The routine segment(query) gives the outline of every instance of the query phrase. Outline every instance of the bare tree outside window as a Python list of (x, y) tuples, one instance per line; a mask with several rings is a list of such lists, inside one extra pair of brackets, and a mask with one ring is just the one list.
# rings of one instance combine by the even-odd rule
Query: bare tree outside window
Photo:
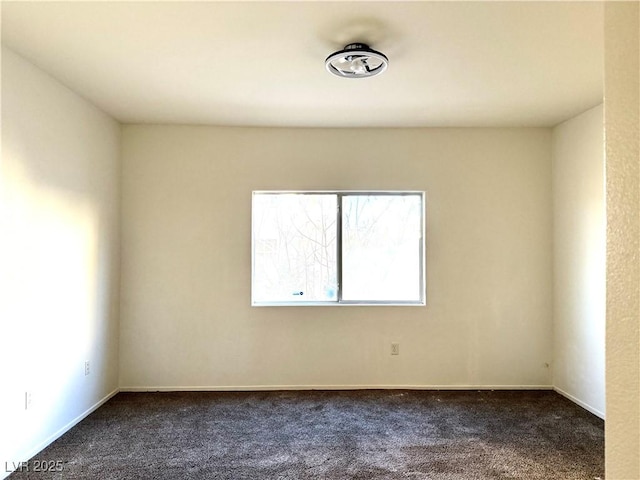
[(265, 194), (254, 197), (253, 208), (254, 262), (254, 301), (283, 301), (292, 302), (331, 301), (337, 298), (336, 242), (337, 238), (337, 207), (335, 195), (319, 194)]
[(420, 301), (421, 249), (422, 235), (421, 222), (422, 208), (420, 195), (349, 195), (342, 197), (342, 299), (358, 301), (360, 300), (381, 301), (387, 300), (410, 301)]
[(253, 305), (284, 304), (346, 304), (351, 303), (424, 304), (423, 257), (423, 194), (418, 192), (254, 192), (252, 211), (253, 256), (252, 301)]

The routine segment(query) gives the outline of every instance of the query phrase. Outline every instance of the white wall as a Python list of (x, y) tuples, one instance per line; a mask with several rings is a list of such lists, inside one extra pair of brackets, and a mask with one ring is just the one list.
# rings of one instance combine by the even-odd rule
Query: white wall
[(599, 416), (604, 417), (605, 405), (605, 284), (606, 225), (604, 179), (604, 144), (603, 107), (600, 105), (553, 128), (553, 143), (554, 281), (554, 330), (553, 385), (559, 391)]
[[(0, 459), (3, 477), (14, 462), (25, 461), (118, 387), (118, 317), (120, 127), (116, 122), (13, 52), (2, 47), (2, 161), (0, 165), (0, 339), (0, 366), (2, 382), (0, 401)], [(31, 392), (31, 406), (25, 411), (25, 392)], [(84, 376), (84, 360), (90, 361), (91, 375)]]
[[(549, 365), (552, 356), (551, 129), (391, 129), (371, 130), (279, 129), (160, 126), (124, 126), (123, 131), (123, 225), (120, 381), (122, 389), (250, 387), (429, 386), (551, 386)], [(251, 191), (255, 189), (406, 189), (427, 191), (427, 307), (250, 307), (250, 219)], [(390, 342), (400, 342), (400, 356), (390, 357)]]
[(606, 378), (605, 471), (607, 479), (640, 479), (640, 222), (640, 4), (636, 2), (605, 2), (605, 21), (604, 104), (606, 159), (607, 247), (606, 288)]

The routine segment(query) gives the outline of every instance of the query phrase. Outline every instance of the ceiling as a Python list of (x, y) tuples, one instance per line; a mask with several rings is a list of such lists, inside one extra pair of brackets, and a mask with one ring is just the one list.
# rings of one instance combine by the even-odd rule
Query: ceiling
[[(2, 39), (5, 44), (123, 123), (168, 123), (255, 126), (360, 127), (475, 126), (552, 126), (603, 101), (603, 8), (601, 2), (325, 2), (14, 2), (2, 1)], [(389, 56), (389, 69), (377, 78), (349, 79), (334, 77), (325, 70), (324, 59), (333, 52), (354, 41), (365, 42)]]

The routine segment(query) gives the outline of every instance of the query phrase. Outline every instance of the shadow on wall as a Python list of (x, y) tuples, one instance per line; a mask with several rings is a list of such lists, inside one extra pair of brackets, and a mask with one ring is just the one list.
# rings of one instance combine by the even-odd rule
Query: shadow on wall
[[(117, 262), (118, 258), (117, 164), (119, 125), (30, 64), (3, 47), (2, 52), (2, 161), (0, 165), (0, 292), (1, 346), (0, 361), (2, 372), (0, 463), (25, 460), (44, 446), (116, 386), (117, 377), (110, 370), (116, 371), (117, 324), (114, 310), (118, 296)], [(89, 375), (85, 375), (85, 361), (89, 361)]]

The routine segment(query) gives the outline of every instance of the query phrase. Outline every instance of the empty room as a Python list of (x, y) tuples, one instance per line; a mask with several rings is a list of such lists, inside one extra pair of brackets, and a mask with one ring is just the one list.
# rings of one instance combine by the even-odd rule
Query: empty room
[(639, 2), (387, 2), (347, 1), (235, 2), (2, 1), (0, 215), (0, 446), (1, 478), (22, 479), (313, 479), (640, 479), (640, 141), (639, 137), (640, 13)]

